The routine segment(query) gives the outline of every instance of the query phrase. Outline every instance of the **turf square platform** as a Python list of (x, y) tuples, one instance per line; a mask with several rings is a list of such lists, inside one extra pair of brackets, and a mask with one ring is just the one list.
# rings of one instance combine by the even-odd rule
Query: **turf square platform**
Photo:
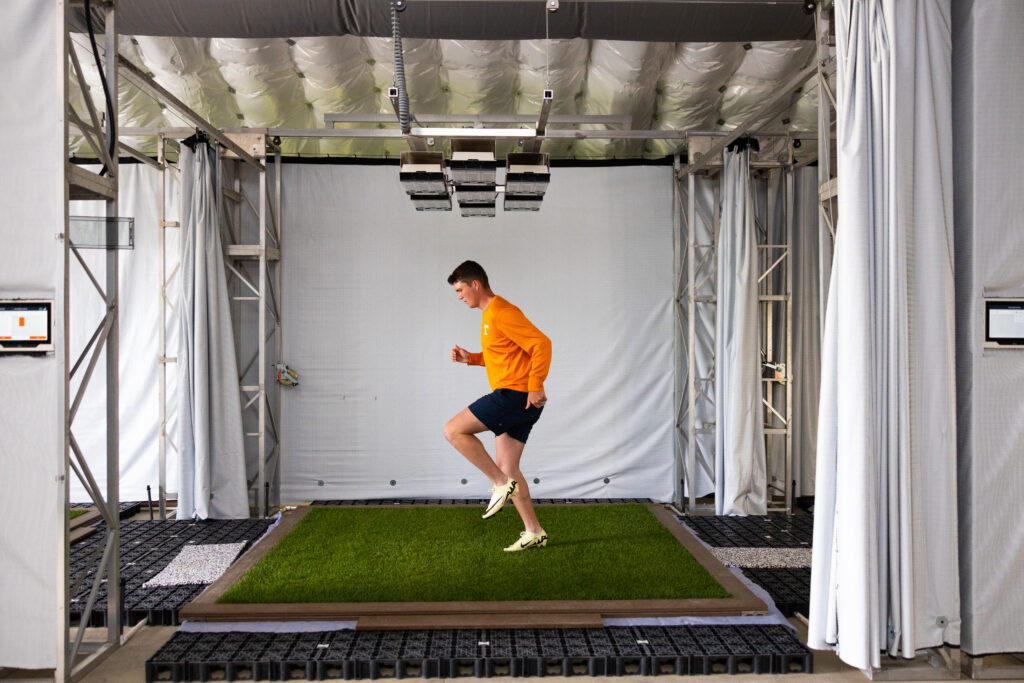
[(565, 600), (625, 600), (727, 598), (731, 596), (643, 504), (608, 506), (550, 506), (538, 508), (539, 517), (550, 538), (548, 547), (511, 553), (501, 549), (518, 538), (522, 523), (511, 508), (488, 520), (481, 519), (480, 509), (462, 507), (314, 508), (283, 539), (218, 600), (223, 603), (411, 602)]
[(517, 539), (522, 525), (512, 508), (488, 520), (481, 519), (482, 509), (464, 506), (382, 505), (332, 508), (303, 507), (285, 512), (278, 526), (181, 612), (182, 618), (215, 621), (277, 621), (288, 620), (357, 621), (357, 629), (531, 628), (600, 628), (606, 618), (767, 614), (767, 607), (660, 504), (592, 505), (539, 505), (537, 513), (551, 540), (548, 547), (506, 554), (502, 549)]

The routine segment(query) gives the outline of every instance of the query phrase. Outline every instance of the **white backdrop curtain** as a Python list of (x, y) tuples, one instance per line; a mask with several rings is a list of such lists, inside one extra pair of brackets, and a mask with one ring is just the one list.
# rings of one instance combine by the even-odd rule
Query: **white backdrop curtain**
[(882, 651), (912, 658), (918, 649), (960, 641), (957, 551), (951, 152), (950, 29), (949, 0), (842, 0), (836, 4), (838, 77), (838, 186), (839, 220), (824, 337), (809, 638), (811, 648), (834, 648), (845, 662), (862, 669), (880, 666)]
[(1024, 5), (1018, 0), (970, 0), (953, 4), (954, 167), (958, 338), (957, 360), (960, 556), (962, 615), (962, 650), (973, 655), (1024, 651), (1024, 526), (1020, 521), (1020, 502), (1024, 479), (1024, 352), (1019, 348), (984, 348), (986, 298), (1024, 298), (1024, 233), (1018, 218), (1024, 214), (1024, 193), (1020, 192), (1020, 178), (1024, 177), (1024, 139), (1017, 133), (1024, 101)]
[(722, 215), (718, 246), (716, 345), (716, 416), (715, 501), (716, 515), (759, 515), (766, 513), (767, 482), (763, 425), (758, 323), (759, 313), (757, 288), (758, 272), (757, 245), (754, 221), (754, 209), (749, 169), (749, 147), (738, 151), (730, 149), (723, 153), (724, 165), (722, 173)]
[(62, 54), (54, 38), (63, 34), (57, 3), (0, 3), (0, 60), (5, 67), (0, 74), (0, 126), (5, 132), (5, 162), (0, 168), (0, 241), (0, 298), (41, 298), (54, 300), (54, 352), (43, 356), (0, 356), (0, 519), (0, 637), (0, 667), (43, 669), (55, 667), (60, 636), (55, 612), (63, 594), (60, 584), (66, 514), (64, 495), (64, 422), (63, 243), (54, 237), (64, 231), (64, 107), (58, 82)]
[[(522, 465), (537, 498), (644, 498), (672, 501), (677, 478), (673, 454), (673, 345), (672, 170), (669, 166), (557, 168), (539, 213), (499, 212), (494, 219), (462, 219), (457, 212), (417, 213), (409, 203), (393, 166), (285, 164), (283, 281), (282, 289), (284, 360), (301, 375), (301, 386), (282, 391), (282, 501), (342, 498), (411, 497), (478, 498), (486, 491), (487, 480), (444, 440), (444, 422), (489, 389), (482, 369), (452, 364), (447, 355), (453, 344), (479, 350), (480, 314), (459, 304), (445, 278), (459, 262), (470, 257), (485, 267), (494, 291), (518, 306), (553, 342), (553, 360), (545, 386), (550, 402), (530, 436)], [(494, 441), (482, 434), (489, 450)]]
[(178, 518), (245, 518), (249, 517), (238, 372), (219, 226), (220, 179), (217, 150), (206, 143), (198, 142), (194, 151), (184, 144), (181, 151), (182, 197), (181, 242), (180, 345), (178, 359), (178, 423), (179, 467)]

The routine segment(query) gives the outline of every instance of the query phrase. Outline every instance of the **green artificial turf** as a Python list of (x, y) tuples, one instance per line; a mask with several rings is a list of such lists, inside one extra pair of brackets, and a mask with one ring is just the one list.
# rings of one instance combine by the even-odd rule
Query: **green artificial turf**
[(488, 520), (481, 519), (481, 510), (474, 507), (313, 508), (308, 515), (218, 600), (223, 603), (247, 603), (590, 600), (724, 598), (731, 597), (644, 505), (545, 506), (538, 509), (538, 517), (551, 538), (547, 547), (506, 554), (502, 549), (518, 538), (522, 525), (512, 506)]
[(78, 517), (87, 513), (88, 511), (87, 509), (79, 508), (69, 509), (69, 519), (73, 520)]

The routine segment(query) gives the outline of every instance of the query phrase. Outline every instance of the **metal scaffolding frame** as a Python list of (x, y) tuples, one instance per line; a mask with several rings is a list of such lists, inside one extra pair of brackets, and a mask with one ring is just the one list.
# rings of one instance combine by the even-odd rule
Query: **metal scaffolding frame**
[[(266, 176), (268, 140), (261, 134), (229, 135), (241, 144), (245, 144), (253, 156), (264, 161), (257, 169), (257, 202), (252, 201), (241, 175), (247, 165), (229, 151), (222, 151), (221, 162), (234, 165), (233, 187), (222, 186), (220, 214), (222, 221), (222, 241), (231, 292), (240, 391), (247, 400), (243, 404), (243, 418), (255, 419), (255, 430), (246, 430), (246, 452), (251, 453), (257, 464), (256, 473), (246, 481), (258, 517), (268, 517), (272, 498), (276, 498), (280, 460), (280, 391), (268, 392), (267, 371), (268, 365), (267, 344), (273, 339), (274, 364), (281, 362), (282, 347), (280, 303), (282, 289), (280, 261), (281, 245), (281, 212), (282, 180), (280, 147), (270, 140), (269, 145), (274, 161), (274, 196), (271, 200)], [(255, 330), (247, 330), (247, 302), (255, 306)], [(246, 215), (258, 223), (256, 239), (244, 227)], [(245, 342), (253, 338), (257, 341), (255, 350), (246, 347)], [(242, 365), (246, 352), (251, 352), (248, 362)], [(273, 319), (268, 332), (268, 312)], [(268, 453), (268, 436), (273, 442)]]
[[(85, 98), (89, 123), (72, 105), (67, 95), (71, 74), (85, 84), (84, 72), (71, 42), (70, 4), (58, 3), (62, 26), (59, 37), (62, 44), (62, 90), (66, 113), (64, 143), (65, 182), (63, 295), (64, 299), (64, 463), (62, 477), (66, 483), (72, 471), (89, 495), (104, 522), (102, 553), (88, 561), (95, 570), (77, 628), (70, 623), (70, 602), (89, 573), (84, 569), (76, 585), (70, 586), (70, 534), (65, 523), (60, 558), (62, 576), (57, 598), (59, 636), (54, 679), (58, 681), (77, 681), (104, 660), (124, 642), (121, 623), (119, 474), (118, 393), (119, 329), (118, 244), (110, 245), (110, 230), (106, 236), (105, 281), (102, 285), (89, 267), (72, 239), (69, 200), (84, 200), (104, 202), (106, 219), (116, 219), (118, 207), (118, 149), (127, 149), (118, 142), (116, 98), (118, 83), (115, 4), (96, 0), (103, 13), (103, 34), (97, 36), (97, 62), (111, 94), (101, 117), (89, 97)], [(104, 495), (74, 434), (74, 422), (100, 357), (104, 350), (106, 390), (106, 490)], [(104, 301), (106, 311), (86, 344), (72, 364), (70, 312), (72, 258)], [(104, 169), (99, 174), (71, 164), (68, 152), (70, 127), (76, 128), (96, 153)], [(103, 643), (83, 643), (84, 634), (102, 585), (106, 583), (107, 615), (106, 639)], [(68, 486), (62, 487), (63, 507), (68, 507)], [(72, 395), (72, 381), (78, 379), (77, 391)]]
[[(703, 466), (709, 479), (714, 480), (714, 473), (706, 467), (715, 460), (701, 436), (715, 433), (715, 422), (698, 418), (714, 414), (715, 395), (713, 391), (715, 379), (714, 328), (707, 330), (697, 323), (699, 319), (714, 319), (718, 232), (721, 218), (719, 186), (716, 182), (710, 214), (697, 205), (696, 188), (697, 173), (712, 176), (721, 169), (722, 134), (706, 134), (702, 144), (694, 144), (699, 134), (692, 134), (690, 150), (703, 149), (698, 173), (687, 172), (677, 158), (674, 197), (676, 263), (674, 309), (676, 321), (676, 388), (675, 433), (676, 455), (684, 475), (677, 490), (677, 505), (691, 514), (698, 510), (695, 487), (697, 468)], [(783, 241), (758, 243), (758, 289), (760, 344), (763, 367), (774, 366), (772, 376), (761, 378), (766, 453), (770, 456), (773, 439), (783, 438), (783, 485), (769, 482), (769, 510), (791, 513), (793, 501), (792, 473), (792, 274), (791, 259), (793, 186), (790, 136), (776, 136), (784, 141), (783, 145), (771, 141), (772, 136), (760, 136), (765, 153), (751, 164), (752, 174), (779, 173), (783, 184)], [(767, 222), (776, 212), (776, 196), (766, 191), (766, 216), (754, 216), (760, 227), (767, 229)], [(701, 346), (711, 361), (706, 373), (698, 374), (697, 349)], [(711, 242), (698, 242), (698, 224), (710, 228)], [(686, 193), (680, 186), (687, 182)]]

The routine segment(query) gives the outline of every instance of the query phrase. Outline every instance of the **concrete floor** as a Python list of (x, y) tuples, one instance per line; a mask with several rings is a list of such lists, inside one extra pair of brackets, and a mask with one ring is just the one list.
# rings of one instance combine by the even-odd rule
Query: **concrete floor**
[[(145, 662), (176, 632), (176, 627), (143, 627), (121, 648), (83, 679), (81, 683), (139, 683), (145, 680)], [(863, 673), (844, 664), (832, 652), (815, 652), (814, 674), (764, 675), (752, 674), (701, 676), (657, 676), (657, 680), (664, 683), (681, 683), (685, 681), (703, 681), (766, 683), (783, 680), (793, 682), (806, 680), (863, 682), (869, 680)], [(45, 672), (9, 671), (0, 675), (3, 682), (52, 680), (52, 675)], [(642, 680), (651, 681), (651, 677), (625, 677), (612, 677), (624, 683), (638, 683)], [(802, 641), (806, 639), (806, 629), (802, 622), (795, 619), (791, 621), (798, 631), (798, 635)], [(486, 679), (492, 683), (509, 683), (523, 679), (494, 678)], [(102, 640), (105, 634), (100, 628), (90, 635)], [(545, 681), (570, 681), (561, 677), (544, 677)], [(935, 678), (913, 676), (914, 680), (940, 680)], [(919, 676), (928, 674), (926, 670), (917, 672)], [(475, 679), (459, 678), (458, 681), (471, 681)]]

